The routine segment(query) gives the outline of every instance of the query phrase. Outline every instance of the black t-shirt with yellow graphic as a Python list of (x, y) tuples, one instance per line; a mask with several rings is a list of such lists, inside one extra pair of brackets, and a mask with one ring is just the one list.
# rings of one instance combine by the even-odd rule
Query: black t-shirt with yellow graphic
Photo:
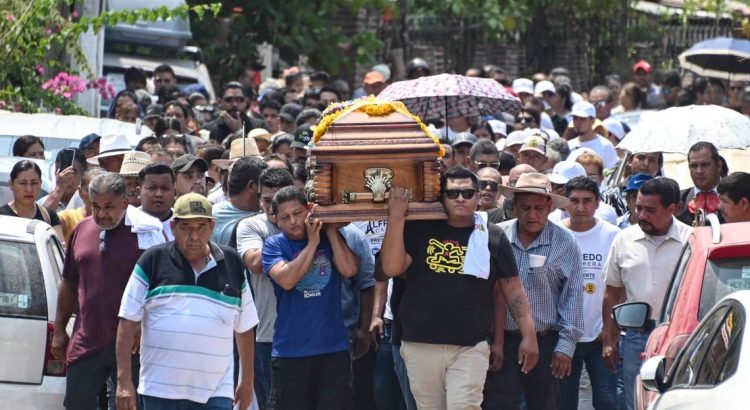
[(490, 228), (490, 239), (491, 266), (489, 279), (483, 279), (463, 273), (464, 258), (473, 227), (461, 228), (450, 227), (445, 221), (415, 221), (406, 223), (404, 231), (405, 248), (413, 261), (407, 272), (407, 284), (398, 312), (405, 341), (422, 343), (473, 346), (483, 340), (488, 340), (492, 334), (494, 304), (493, 297), (493, 288), (497, 278), (519, 276), (510, 243), (504, 233), (493, 224)]

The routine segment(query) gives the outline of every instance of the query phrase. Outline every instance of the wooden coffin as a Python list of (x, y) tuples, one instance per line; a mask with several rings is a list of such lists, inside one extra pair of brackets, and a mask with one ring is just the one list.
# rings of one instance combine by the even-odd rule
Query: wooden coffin
[(314, 146), (310, 153), (310, 164), (313, 169), (311, 199), (317, 205), (313, 216), (325, 222), (344, 222), (387, 219), (388, 211), (387, 204), (390, 187), (408, 187), (412, 193), (407, 215), (409, 220), (430, 219), (445, 219), (446, 215), (440, 200), (440, 167), (438, 159), (444, 152), (435, 137), (428, 134), (426, 127), (399, 102), (380, 102), (371, 98), (362, 100), (333, 114), (324, 114), (315, 130)]

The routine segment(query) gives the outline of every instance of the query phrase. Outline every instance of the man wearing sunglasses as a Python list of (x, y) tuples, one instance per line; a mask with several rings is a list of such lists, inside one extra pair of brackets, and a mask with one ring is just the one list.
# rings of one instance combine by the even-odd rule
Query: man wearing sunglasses
[(487, 212), (488, 216), (488, 221), (495, 224), (506, 220), (504, 211), (502, 206), (498, 207), (498, 201), (500, 197), (499, 188), (502, 184), (502, 177), (500, 173), (497, 169), (489, 167), (484, 167), (477, 172), (478, 181), (479, 203), (478, 210)]
[(220, 111), (216, 120), (209, 122), (202, 127), (210, 132), (209, 138), (220, 143), (230, 134), (243, 130), (243, 124), (245, 136), (251, 130), (257, 128), (263, 128), (268, 129), (266, 123), (261, 119), (250, 117), (246, 114), (247, 104), (241, 83), (235, 82), (229, 82), (222, 87), (222, 94), (219, 103)]
[(475, 173), (481, 169), (487, 167), (498, 169), (500, 165), (500, 157), (496, 146), (491, 140), (479, 140), (471, 148), (469, 156), (470, 156), (469, 168)]
[[(400, 302), (398, 314), (402, 333), (401, 354), (406, 365), (412, 392), (419, 408), (478, 409), (483, 400), (483, 388), (487, 369), (496, 370), (503, 366), (503, 316), (507, 313), (500, 301), (501, 292), (511, 314), (519, 323), (523, 339), (517, 346), (515, 366), (527, 373), (534, 368), (537, 358), (536, 339), (527, 298), (521, 285), (507, 238), (495, 225), (476, 224), (475, 213), (479, 200), (477, 194), (478, 182), (476, 176), (468, 169), (457, 167), (445, 172), (441, 178), (442, 200), (447, 216), (446, 221), (405, 221), (411, 192), (395, 187), (390, 190), (388, 225), (381, 249), (382, 271), (390, 277), (405, 275), (407, 285)], [(470, 243), (472, 236), (483, 236), (486, 228), (488, 233), (483, 241)]]

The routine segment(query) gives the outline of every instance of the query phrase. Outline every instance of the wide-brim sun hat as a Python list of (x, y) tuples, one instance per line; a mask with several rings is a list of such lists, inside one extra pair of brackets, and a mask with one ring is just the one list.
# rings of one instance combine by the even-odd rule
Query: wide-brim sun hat
[(108, 135), (101, 138), (100, 143), (100, 149), (99, 154), (88, 159), (87, 162), (94, 165), (99, 165), (98, 159), (113, 156), (122, 155), (128, 152), (132, 151), (131, 146), (127, 139), (124, 135)]
[(563, 208), (569, 204), (569, 200), (565, 197), (552, 193), (551, 183), (549, 179), (546, 175), (539, 173), (527, 173), (521, 175), (517, 181), (515, 187), (500, 186), (499, 188), (502, 195), (507, 198), (512, 200), (516, 194), (536, 194), (549, 197), (552, 201), (552, 209)]

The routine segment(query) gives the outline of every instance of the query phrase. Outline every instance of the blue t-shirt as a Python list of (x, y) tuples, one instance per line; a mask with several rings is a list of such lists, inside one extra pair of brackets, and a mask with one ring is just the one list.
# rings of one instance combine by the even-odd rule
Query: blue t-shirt
[[(333, 263), (331, 245), (323, 232), (310, 269), (292, 290), (286, 291), (272, 280), (277, 302), (277, 316), (272, 347), (272, 357), (304, 357), (343, 351), (348, 349), (348, 341), (342, 316), (341, 297), (341, 277)], [(293, 240), (281, 233), (267, 238), (263, 246), (262, 257), (264, 271), (267, 275), (272, 267), (282, 261), (287, 262), (297, 257), (307, 244), (307, 240)]]

